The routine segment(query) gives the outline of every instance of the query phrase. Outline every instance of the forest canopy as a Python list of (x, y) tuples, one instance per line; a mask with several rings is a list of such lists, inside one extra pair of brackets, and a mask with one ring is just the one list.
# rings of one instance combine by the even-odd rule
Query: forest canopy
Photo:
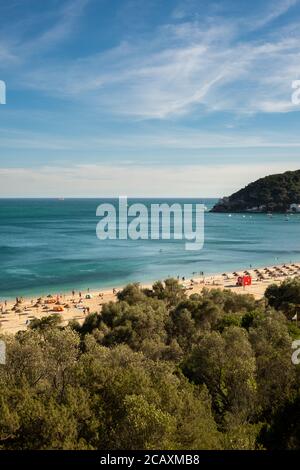
[(128, 285), (118, 295), (117, 301), (105, 304), (101, 312), (95, 312), (86, 317), (83, 325), (73, 322), (62, 328), (59, 315), (32, 321), (29, 328), (14, 336), (2, 334), (7, 346), (7, 363), (0, 367), (0, 449), (247, 449), (300, 449), (300, 368), (291, 362), (292, 340), (300, 337), (300, 330), (290, 318), (300, 295), (300, 280), (286, 281), (277, 291), (274, 286), (268, 289), (264, 300), (257, 301), (250, 295), (239, 295), (225, 290), (211, 289), (189, 297), (177, 280), (169, 279), (164, 282), (156, 282), (151, 289), (143, 289), (137, 284)]
[(290, 209), (291, 205), (296, 204), (300, 205), (300, 170), (290, 171), (284, 173), (267, 176), (249, 184), (245, 188), (241, 189), (230, 196), (222, 199), (213, 207), (212, 212), (242, 212), (246, 211), (261, 212), (285, 212)]

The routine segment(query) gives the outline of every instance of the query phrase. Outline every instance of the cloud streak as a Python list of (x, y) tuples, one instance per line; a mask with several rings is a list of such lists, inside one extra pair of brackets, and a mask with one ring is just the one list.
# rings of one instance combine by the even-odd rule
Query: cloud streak
[[(3, 25), (0, 31), (0, 59), (3, 61), (1, 69), (5, 64), (5, 70), (11, 66), (17, 66), (30, 67), (34, 68), (35, 61), (37, 56), (41, 56), (67, 39), (73, 34), (76, 26), (80, 20), (90, 0), (69, 0), (66, 2), (62, 2), (59, 8), (47, 10), (41, 14), (34, 13), (28, 18), (19, 19), (15, 24)], [(27, 39), (27, 30), (29, 29), (35, 33)], [(47, 23), (47, 27), (40, 29), (41, 25)]]
[[(255, 179), (271, 173), (282, 172), (286, 168), (285, 164), (273, 164), (266, 170), (265, 164), (213, 165), (185, 165), (181, 167), (179, 172), (177, 167), (156, 166), (148, 167), (116, 165), (80, 165), (69, 167), (42, 167), (34, 169), (22, 168), (0, 168), (0, 177), (3, 182), (0, 188), (0, 197), (19, 197), (25, 195), (29, 197), (41, 197), (40, 187), (43, 187), (43, 197), (116, 197), (121, 194), (133, 197), (216, 197), (228, 194)], [(290, 169), (297, 169), (296, 164), (291, 162)], [(152, 185), (155, 180), (155, 187)]]
[[(86, 57), (55, 63), (50, 65), (40, 64), (24, 76), (24, 85), (53, 97), (87, 103), (91, 103), (103, 113), (122, 116), (128, 116), (134, 119), (165, 119), (189, 114), (197, 110), (202, 113), (222, 111), (240, 114), (255, 113), (278, 113), (295, 111), (290, 99), (290, 84), (300, 73), (300, 33), (290, 38), (278, 30), (276, 35), (244, 41), (239, 40), (241, 35), (247, 33), (246, 25), (238, 18), (232, 21), (216, 19), (207, 24), (197, 20), (160, 26), (151, 37), (134, 44), (129, 42), (122, 42), (115, 48)], [(278, 3), (273, 10), (268, 12), (257, 22), (248, 27), (249, 32), (267, 25), (296, 5), (297, 0), (286, 0)], [(67, 19), (41, 37), (39, 43), (51, 42), (58, 32), (64, 34), (66, 23), (71, 24), (77, 15), (67, 10)], [(77, 0), (77, 7), (82, 9), (86, 2)]]
[(236, 149), (289, 148), (300, 149), (300, 139), (297, 134), (290, 133), (288, 137), (283, 138), (275, 132), (265, 132), (258, 135), (252, 131), (236, 132), (234, 128), (228, 132), (198, 131), (183, 127), (177, 126), (169, 130), (152, 131), (135, 133), (119, 132), (117, 136), (113, 134), (100, 136), (88, 135), (81, 137), (66, 137), (62, 135), (49, 135), (45, 133), (31, 132), (26, 131), (0, 129), (0, 150), (10, 149), (52, 151), (68, 151), (79, 152), (87, 156), (92, 152), (105, 153), (108, 149), (119, 154), (121, 150), (138, 151), (142, 152), (144, 148), (155, 151), (164, 150)]

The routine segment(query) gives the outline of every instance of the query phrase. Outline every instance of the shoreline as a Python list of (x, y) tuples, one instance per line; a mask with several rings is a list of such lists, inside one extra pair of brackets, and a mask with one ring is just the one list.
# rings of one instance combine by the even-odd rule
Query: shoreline
[[(74, 320), (82, 324), (88, 313), (100, 312), (103, 304), (111, 301), (115, 301), (117, 292), (126, 286), (125, 285), (113, 288), (77, 290), (74, 294), (71, 292), (60, 293), (56, 295), (38, 296), (20, 298), (23, 300), (17, 305), (15, 299), (9, 299), (5, 302), (0, 302), (0, 333), (10, 333), (14, 334), (21, 330), (27, 329), (28, 323), (35, 318), (41, 318), (58, 312), (62, 318), (62, 325), (65, 326), (69, 321)], [(215, 288), (226, 289), (241, 294), (251, 294), (257, 299), (262, 298), (268, 285), (281, 282), (285, 279), (300, 276), (300, 262), (295, 262), (269, 266), (258, 268), (253, 267), (248, 269), (231, 272), (213, 274), (208, 276), (189, 278), (183, 277), (179, 279), (180, 284), (186, 289), (188, 295), (201, 292), (203, 288)], [(236, 285), (236, 280), (238, 276), (248, 273), (252, 276), (252, 285), (241, 287)], [(152, 286), (153, 282), (139, 283), (142, 288), (148, 288)], [(61, 309), (63, 311), (54, 311)]]
[[(87, 292), (87, 291), (96, 293), (112, 291), (113, 289), (122, 290), (126, 285), (138, 283), (143, 287), (148, 287), (153, 285), (156, 281), (170, 278), (177, 279), (178, 277), (178, 272), (173, 275), (169, 274), (161, 277), (157, 277), (153, 279), (146, 279), (142, 280), (138, 279), (130, 279), (124, 283), (110, 283), (106, 286), (95, 287), (96, 282), (94, 281), (90, 282), (91, 288), (86, 281), (84, 284), (78, 284), (74, 283), (74, 290), (77, 292)], [(61, 295), (70, 295), (72, 291), (71, 287), (62, 288), (61, 290), (50, 285), (48, 288), (41, 287), (36, 289), (31, 293), (25, 293), (20, 295), (20, 293), (16, 292), (14, 294), (0, 295), (0, 307), (6, 301), (9, 303), (15, 302), (16, 297), (22, 298), (26, 301), (39, 298), (40, 297), (45, 297), (50, 294), (54, 296)], [(300, 256), (299, 259), (287, 262), (282, 262), (278, 264), (266, 265), (255, 265), (248, 267), (252, 265), (243, 266), (239, 268), (233, 267), (233, 269), (237, 272), (260, 270), (282, 266), (299, 265), (300, 270)], [(204, 272), (205, 279), (216, 278), (222, 275), (220, 271), (216, 271), (208, 272)], [(186, 281), (193, 279), (190, 272), (189, 274), (181, 273), (179, 276), (179, 281), (184, 276)], [(198, 271), (192, 274), (195, 274), (194, 280), (201, 279), (198, 274), (202, 271)], [(223, 272), (230, 275), (233, 271), (225, 271)]]

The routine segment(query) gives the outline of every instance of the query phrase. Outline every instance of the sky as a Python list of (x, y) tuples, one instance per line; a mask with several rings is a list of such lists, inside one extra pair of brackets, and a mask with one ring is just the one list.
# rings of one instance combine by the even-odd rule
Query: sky
[(221, 1), (183, 0), (0, 0), (0, 79), (6, 83), (6, 104), (0, 104), (0, 197), (114, 197), (120, 195), (143, 197), (219, 197), (230, 194), (261, 176), (300, 168), (300, 135), (299, 128), (300, 106), (292, 103), (292, 81), (300, 79), (300, 0), (225, 0)]

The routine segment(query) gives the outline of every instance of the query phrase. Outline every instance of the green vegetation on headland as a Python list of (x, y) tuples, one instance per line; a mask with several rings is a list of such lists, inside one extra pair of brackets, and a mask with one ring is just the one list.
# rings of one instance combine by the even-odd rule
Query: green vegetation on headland
[(247, 211), (254, 212), (300, 212), (300, 170), (295, 171), (289, 171), (282, 174), (278, 174), (265, 177), (251, 183), (242, 189), (228, 197), (224, 197), (213, 207), (212, 212), (243, 212)]
[(27, 331), (21, 331), (16, 335), (0, 335), (7, 345), (7, 365), (0, 365), (0, 449), (300, 449), (300, 366), (294, 365), (291, 360), (293, 339), (300, 338), (300, 330), (291, 319), (299, 307), (300, 293), (300, 279), (285, 281), (281, 287), (269, 286), (264, 299), (258, 301), (251, 296), (213, 289), (188, 297), (176, 280), (168, 279), (165, 283), (157, 282), (152, 289), (142, 289), (137, 285), (129, 285), (120, 292), (116, 303), (110, 302), (103, 306), (102, 312), (89, 315), (81, 326), (73, 321), (66, 327), (60, 326), (60, 317), (56, 315), (33, 321)]

